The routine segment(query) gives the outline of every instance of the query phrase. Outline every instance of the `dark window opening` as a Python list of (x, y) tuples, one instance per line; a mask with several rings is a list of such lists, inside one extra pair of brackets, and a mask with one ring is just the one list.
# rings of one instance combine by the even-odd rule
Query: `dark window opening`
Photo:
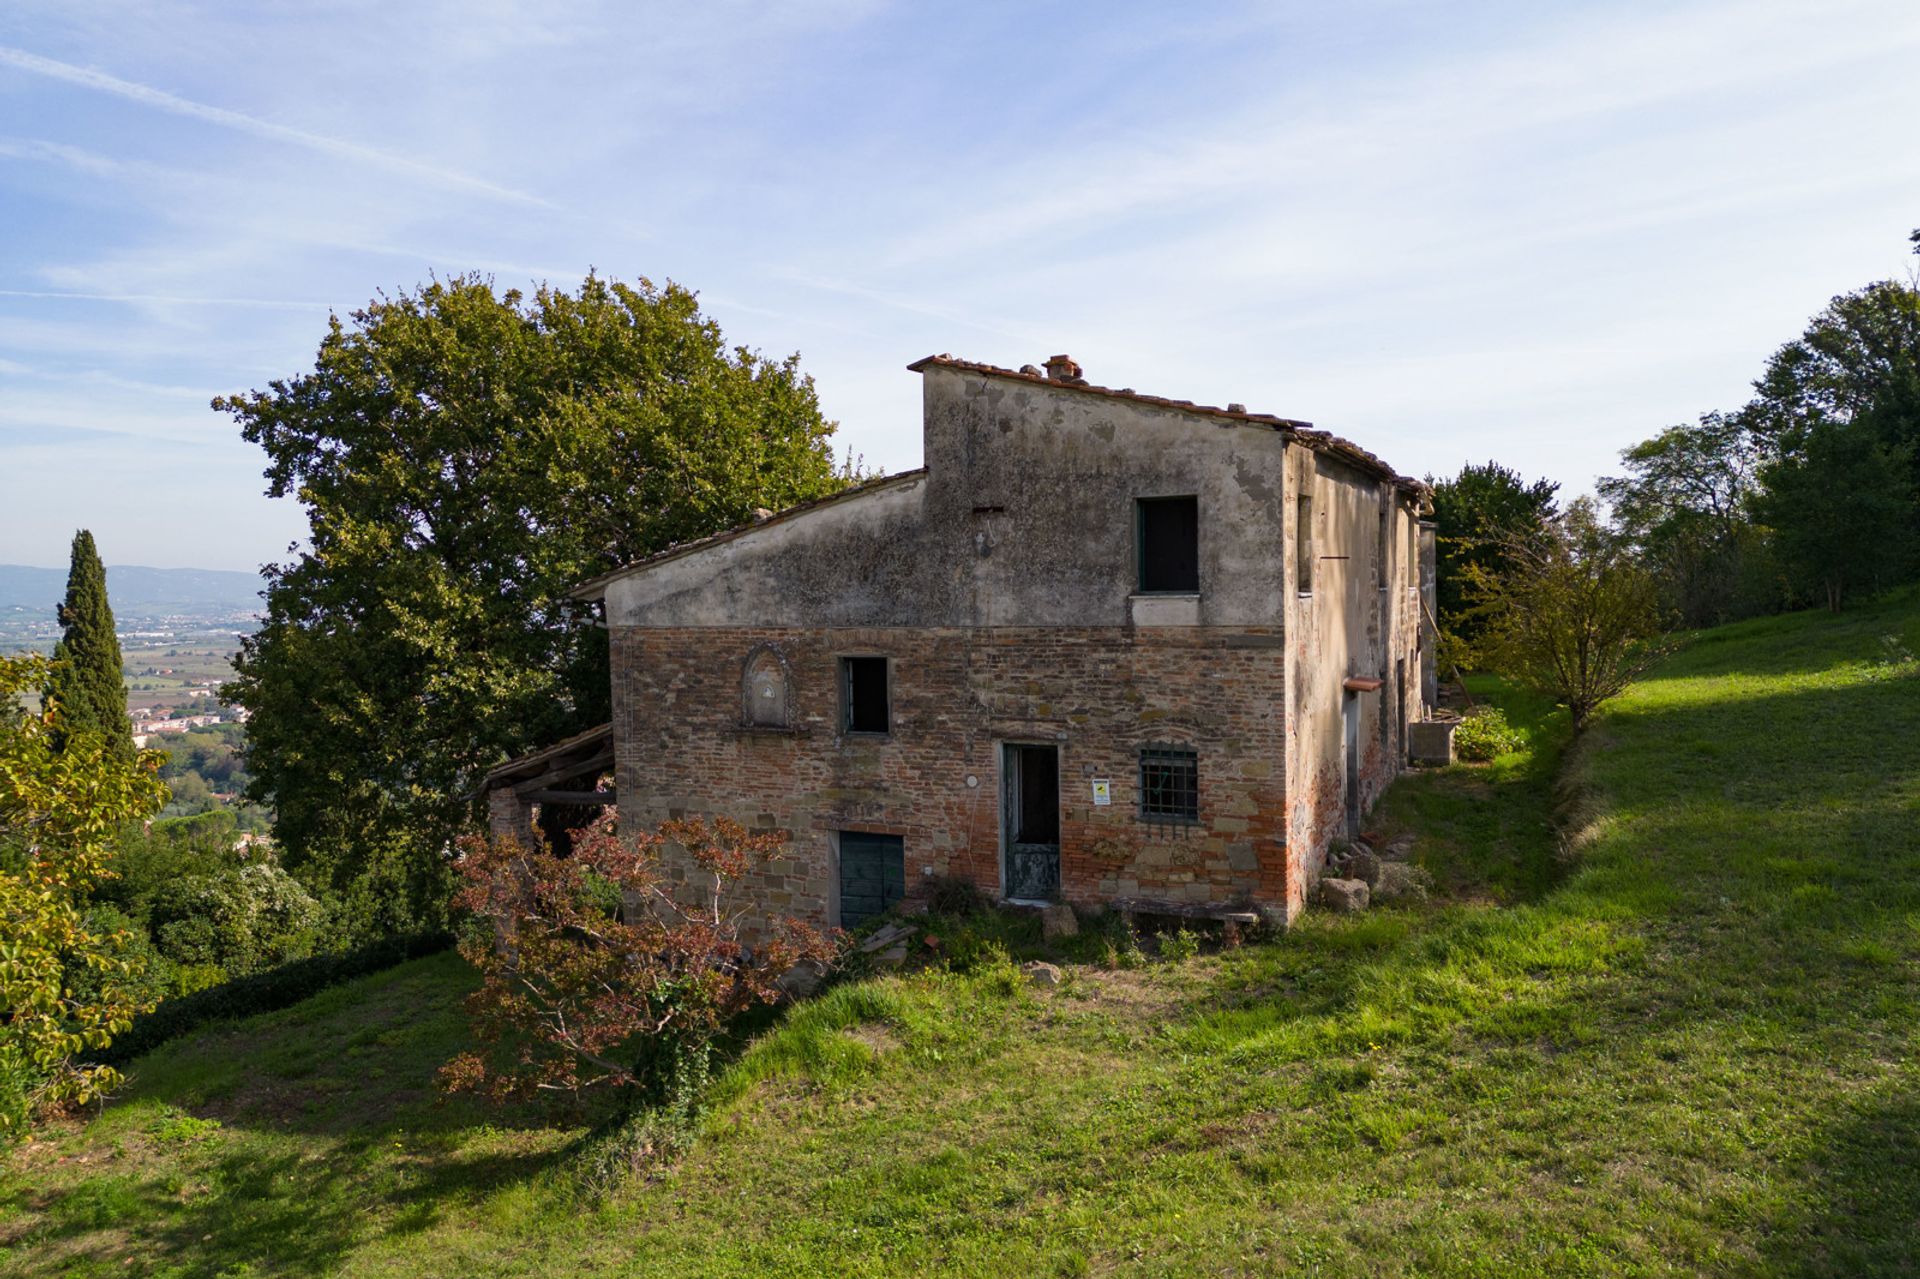
[(1013, 814), (1012, 841), (1020, 844), (1057, 845), (1060, 839), (1058, 794), (1059, 786), (1059, 756), (1055, 747), (1018, 747), (1018, 774), (1017, 806)]
[(887, 659), (880, 657), (848, 657), (842, 659), (844, 726), (846, 732), (884, 734), (889, 732), (889, 700)]
[(1198, 822), (1197, 752), (1189, 749), (1150, 747), (1142, 750), (1140, 764), (1140, 810), (1142, 818), (1149, 821), (1176, 822)]
[(1297, 497), (1296, 528), (1296, 565), (1297, 589), (1300, 594), (1311, 594), (1313, 577), (1312, 498), (1306, 493)]
[(1380, 509), (1376, 550), (1377, 586), (1384, 591), (1389, 586), (1389, 566), (1390, 524), (1393, 512), (1389, 499), (1383, 496)]
[(1138, 505), (1139, 590), (1144, 593), (1197, 593), (1199, 588), (1198, 537), (1198, 507), (1197, 496), (1139, 499)]

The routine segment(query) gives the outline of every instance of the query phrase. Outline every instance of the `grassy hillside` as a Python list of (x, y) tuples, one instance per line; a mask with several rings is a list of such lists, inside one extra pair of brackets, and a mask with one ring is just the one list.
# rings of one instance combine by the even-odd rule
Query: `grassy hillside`
[[(732, 1068), (704, 1138), (673, 1174), (591, 1209), (570, 1200), (558, 1170), (578, 1129), (437, 1099), (430, 1074), (457, 1044), (463, 972), (451, 957), (421, 961), (278, 1014), (199, 1035), (145, 1059), (121, 1102), (13, 1156), (0, 1183), (0, 1272), (18, 1274), (1077, 1274), (1913, 1273), (1920, 1215), (1920, 650), (1920, 603), (1910, 598), (1836, 620), (1807, 614), (1711, 631), (1633, 692), (1563, 761), (1557, 724), (1520, 698), (1509, 709), (1534, 731), (1531, 751), (1399, 783), (1379, 824), (1420, 833), (1419, 855), (1446, 891), (1434, 904), (1338, 919), (1315, 915), (1278, 943), (1131, 969), (1073, 966), (1061, 988), (1037, 992), (997, 971), (879, 979), (838, 987), (756, 1042)], [(1556, 769), (1574, 838), (1548, 823)]]

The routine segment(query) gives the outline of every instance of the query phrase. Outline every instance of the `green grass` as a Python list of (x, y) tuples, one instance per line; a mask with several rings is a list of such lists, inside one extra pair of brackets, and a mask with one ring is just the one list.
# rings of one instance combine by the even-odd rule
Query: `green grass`
[[(452, 956), (415, 962), (271, 1016), (197, 1034), (143, 1060), (124, 1099), (12, 1156), (0, 1181), (0, 1272), (23, 1274), (1424, 1274), (1914, 1274), (1920, 1217), (1920, 664), (1895, 658), (1920, 649), (1920, 601), (1911, 596), (1836, 619), (1804, 614), (1709, 631), (1624, 698), (1569, 752), (1563, 723), (1527, 698), (1484, 686), (1529, 737), (1520, 753), (1403, 779), (1375, 818), (1383, 837), (1409, 831), (1441, 890), (1432, 904), (1337, 918), (1312, 914), (1279, 942), (1109, 970), (1099, 936), (1076, 940), (1062, 987), (1032, 990), (1002, 967), (844, 982), (753, 1039), (722, 1079), (701, 1138), (675, 1170), (591, 1208), (569, 1195), (561, 1168), (585, 1117), (554, 1125), (437, 1098), (431, 1072), (458, 1045), (465, 974)], [(1016, 957), (1045, 950), (1029, 921), (972, 924)]]

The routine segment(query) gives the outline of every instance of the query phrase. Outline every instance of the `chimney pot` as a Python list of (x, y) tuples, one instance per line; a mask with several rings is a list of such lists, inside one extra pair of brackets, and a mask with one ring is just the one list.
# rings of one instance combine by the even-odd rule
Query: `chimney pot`
[(1084, 383), (1081, 366), (1068, 355), (1061, 354), (1050, 357), (1046, 362), (1047, 376), (1051, 379), (1071, 383)]
[(1237, 402), (1230, 402), (1227, 406), (1227, 412), (1243, 414), (1247, 412), (1245, 404)]

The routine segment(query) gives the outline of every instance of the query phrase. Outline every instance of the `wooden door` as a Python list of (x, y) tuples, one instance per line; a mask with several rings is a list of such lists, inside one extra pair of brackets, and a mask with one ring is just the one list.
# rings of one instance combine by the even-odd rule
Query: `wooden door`
[(1052, 745), (1006, 744), (1003, 748), (1002, 787), (1006, 896), (1019, 901), (1049, 901), (1057, 898), (1060, 881), (1059, 776), (1059, 749)]

